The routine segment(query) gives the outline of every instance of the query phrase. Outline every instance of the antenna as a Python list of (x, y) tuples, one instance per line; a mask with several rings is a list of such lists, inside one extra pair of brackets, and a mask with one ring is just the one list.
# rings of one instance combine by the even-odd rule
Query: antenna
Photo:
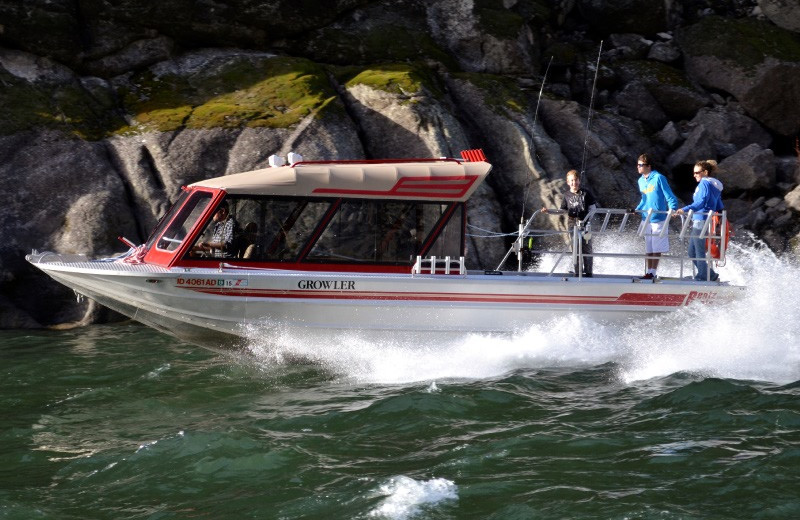
[(603, 40), (601, 40), (599, 48), (594, 78), (592, 86), (586, 130), (580, 174), (581, 176), (581, 184), (583, 184), (584, 176), (585, 172), (586, 156), (591, 123), (593, 112), (594, 94), (595, 96), (596, 84), (597, 78), (600, 66), (600, 62), (603, 44)]

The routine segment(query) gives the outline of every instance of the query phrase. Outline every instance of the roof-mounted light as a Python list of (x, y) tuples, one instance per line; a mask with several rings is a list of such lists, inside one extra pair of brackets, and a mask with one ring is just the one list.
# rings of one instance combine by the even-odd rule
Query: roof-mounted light
[(303, 159), (302, 155), (298, 153), (293, 152), (289, 152), (287, 155), (288, 164), (293, 166), (294, 164), (302, 161)]
[(268, 162), (271, 168), (272, 167), (278, 167), (283, 166), (286, 164), (286, 160), (282, 157), (274, 154), (270, 156), (269, 155)]

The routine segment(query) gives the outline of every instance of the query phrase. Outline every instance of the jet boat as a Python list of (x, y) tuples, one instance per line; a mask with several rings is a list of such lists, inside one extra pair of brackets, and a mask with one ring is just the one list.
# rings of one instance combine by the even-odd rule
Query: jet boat
[[(570, 313), (596, 320), (626, 320), (678, 311), (687, 307), (725, 302), (741, 295), (745, 288), (727, 283), (682, 276), (641, 280), (641, 272), (596, 274), (589, 278), (562, 268), (582, 257), (578, 235), (592, 229), (595, 236), (622, 232), (632, 226), (642, 231), (624, 210), (594, 210), (579, 229), (555, 231), (556, 226), (534, 232), (533, 225), (539, 218), (555, 218), (535, 213), (519, 230), (502, 264), (493, 270), (467, 268), (467, 201), (493, 169), (481, 150), (466, 150), (461, 158), (333, 161), (307, 161), (297, 158), (288, 164), (210, 179), (186, 186), (146, 242), (113, 259), (90, 259), (82, 255), (32, 252), (26, 259), (57, 281), (81, 294), (136, 320), (188, 340), (216, 334), (245, 337), (253, 327), (263, 331), (275, 327), (421, 331), (506, 332), (528, 327), (531, 323)], [(531, 237), (544, 234), (563, 239), (558, 249), (545, 251), (525, 246)], [(527, 256), (538, 260), (548, 255), (559, 260), (548, 269), (531, 269), (521, 260)], [(594, 250), (593, 257), (645, 257), (631, 253)], [(671, 258), (687, 268), (691, 276), (691, 258), (675, 256)], [(674, 239), (685, 240), (685, 224)], [(516, 267), (504, 268), (516, 253)]]

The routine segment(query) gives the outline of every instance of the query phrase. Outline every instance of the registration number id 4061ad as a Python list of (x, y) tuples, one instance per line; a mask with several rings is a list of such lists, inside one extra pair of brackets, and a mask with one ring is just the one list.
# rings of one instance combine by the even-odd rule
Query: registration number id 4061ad
[(179, 277), (176, 281), (176, 287), (244, 287), (248, 285), (248, 279), (232, 279), (210, 278), (185, 278)]

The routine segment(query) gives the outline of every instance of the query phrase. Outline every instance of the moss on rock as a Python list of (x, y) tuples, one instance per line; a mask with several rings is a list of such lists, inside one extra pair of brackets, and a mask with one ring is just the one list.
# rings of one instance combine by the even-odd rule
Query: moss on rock
[(652, 85), (654, 84), (685, 88), (693, 90), (693, 87), (683, 71), (670, 66), (664, 63), (653, 60), (630, 60), (621, 62), (616, 67), (621, 76), (627, 81), (637, 80), (646, 85)]
[(484, 93), (484, 101), (491, 109), (502, 116), (506, 116), (508, 110), (518, 113), (525, 113), (528, 109), (528, 100), (523, 91), (520, 90), (517, 84), (513, 79), (495, 75), (474, 73), (458, 73), (453, 75), (455, 78), (470, 82)]
[(0, 82), (4, 87), (0, 92), (0, 135), (8, 135), (34, 129), (55, 129), (84, 139), (95, 140), (105, 136), (114, 128), (124, 123), (110, 97), (94, 95), (77, 81), (65, 83), (32, 83), (0, 69)]
[(359, 67), (338, 68), (337, 78), (349, 88), (359, 84), (368, 86), (375, 89), (406, 96), (413, 96), (421, 93), (424, 89), (430, 94), (439, 99), (445, 97), (437, 77), (433, 75), (427, 67), (405, 64), (383, 64), (364, 69)]
[(319, 115), (335, 106), (330, 102), (337, 96), (322, 67), (306, 59), (283, 57), (267, 57), (255, 60), (251, 56), (238, 60), (233, 60), (215, 69), (194, 74), (167, 73), (158, 75), (150, 70), (132, 78), (130, 87), (121, 93), (126, 111), (134, 115), (136, 125), (120, 128), (120, 132), (125, 133), (146, 130), (170, 131), (184, 127), (192, 129), (258, 127), (283, 128), (290, 127), (312, 113)]

